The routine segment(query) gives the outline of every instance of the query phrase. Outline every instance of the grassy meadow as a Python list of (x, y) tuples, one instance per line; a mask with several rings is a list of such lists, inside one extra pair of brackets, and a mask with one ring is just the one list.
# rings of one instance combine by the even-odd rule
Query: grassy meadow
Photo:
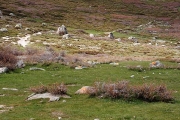
[[(0, 97), (0, 104), (4, 104), (9, 107), (14, 107), (10, 111), (0, 114), (2, 120), (9, 120), (13, 119), (20, 120), (28, 120), (32, 118), (39, 120), (43, 119), (48, 120), (56, 120), (60, 117), (65, 120), (92, 120), (97, 118), (101, 120), (106, 120), (110, 119), (117, 120), (172, 120), (176, 120), (180, 119), (179, 110), (180, 105), (179, 84), (179, 70), (175, 69), (155, 69), (143, 71), (141, 72), (130, 70), (126, 67), (131, 66), (141, 65), (145, 67), (149, 66), (149, 62), (122, 62), (117, 66), (113, 66), (109, 64), (100, 64), (93, 67), (80, 70), (76, 70), (69, 67), (57, 64), (48, 64), (27, 65), (25, 68), (16, 70), (15, 71), (0, 75), (0, 88), (15, 88), (19, 91), (13, 91), (0, 89), (0, 93), (6, 95)], [(102, 99), (85, 95), (74, 95), (75, 91), (79, 89), (83, 86), (92, 86), (95, 81), (103, 82), (111, 82), (120, 81), (123, 80), (128, 80), (131, 84), (136, 85), (147, 83), (153, 83), (157, 85), (161, 84), (165, 84), (169, 90), (173, 90), (174, 103), (156, 102), (147, 102), (139, 100), (134, 99), (129, 101), (122, 99)], [(28, 95), (32, 93), (29, 88), (33, 86), (37, 86), (42, 84), (46, 85), (51, 84), (57, 82), (62, 82), (68, 86), (68, 90), (67, 93), (72, 97), (66, 99), (61, 97), (60, 100), (55, 102), (50, 102), (46, 99), (33, 100), (29, 101), (25, 101)], [(33, 66), (40, 67), (45, 69), (47, 71), (30, 71), (29, 68)], [(177, 66), (177, 63), (173, 63), (165, 62), (165, 65)], [(146, 76), (150, 76), (146, 78), (142, 78)], [(134, 77), (129, 77), (134, 74)]]
[[(11, 70), (6, 73), (0, 74), (0, 120), (56, 120), (60, 119), (65, 120), (180, 120), (180, 56), (180, 5), (179, 0), (96, 0), (92, 1), (88, 0), (11, 0), (6, 1), (0, 0), (0, 6), (3, 16), (0, 16), (0, 67), (8, 66)], [(162, 85), (166, 85), (167, 89), (172, 91), (173, 101), (167, 102), (158, 101), (150, 102), (139, 99), (123, 99), (103, 98), (87, 95), (78, 95), (74, 93), (83, 86), (93, 86), (95, 82), (102, 82), (113, 83), (126, 80), (133, 86), (147, 84)], [(42, 99), (26, 101), (27, 97), (32, 94), (31, 87), (45, 85), (49, 85), (54, 83), (64, 83), (67, 87), (67, 94), (72, 98), (60, 98), (60, 101), (51, 102), (47, 99)], [(69, 39), (64, 39), (56, 33), (57, 28), (65, 24), (70, 35)], [(149, 63), (158, 60), (164, 64), (164, 67), (151, 69), (149, 67)], [(31, 36), (24, 41), (29, 42), (25, 48), (18, 44), (18, 41), (27, 35)], [(22, 59), (26, 66), (22, 68), (15, 68), (16, 62)], [(29, 69), (33, 67), (42, 68), (46, 71), (37, 70), (33, 72)], [(114, 40), (107, 37), (111, 31), (114, 36)], [(16, 23), (21, 23), (23, 28), (15, 28)], [(73, 69), (78, 66), (88, 67), (80, 70)], [(89, 65), (88, 61), (98, 63), (94, 65)], [(4, 90), (7, 88), (14, 88), (18, 90)], [(133, 36), (137, 41), (128, 38)], [(140, 70), (137, 66), (140, 66), (144, 69)], [(11, 12), (16, 16), (10, 16)], [(4, 27), (8, 31), (2, 31)], [(113, 62), (120, 64), (112, 65)], [(90, 37), (91, 33), (95, 37)]]

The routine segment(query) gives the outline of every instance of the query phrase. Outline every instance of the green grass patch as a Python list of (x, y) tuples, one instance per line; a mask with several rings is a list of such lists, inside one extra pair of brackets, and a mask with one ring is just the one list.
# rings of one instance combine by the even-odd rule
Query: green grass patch
[[(112, 66), (108, 64), (99, 64), (94, 67), (80, 70), (71, 69), (70, 67), (57, 64), (52, 64), (44, 65), (46, 64), (28, 65), (24, 69), (19, 69), (15, 71), (0, 75), (0, 94), (6, 95), (0, 97), (0, 105), (12, 106), (14, 107), (10, 111), (0, 114), (2, 120), (11, 119), (18, 119), (20, 120), (33, 118), (38, 119), (42, 119), (49, 120), (47, 119), (57, 120), (59, 116), (66, 120), (81, 120), (85, 119), (89, 120), (97, 118), (105, 120), (108, 119), (121, 120), (126, 119), (151, 120), (149, 119), (158, 120), (163, 119), (167, 120), (172, 119), (179, 119), (180, 117), (179, 113), (180, 101), (179, 74), (179, 70), (175, 69), (156, 69), (140, 72), (129, 70), (127, 66), (137, 65), (141, 65), (145, 67), (149, 65), (149, 62), (130, 62), (122, 62), (117, 66)], [(140, 85), (144, 83), (162, 84), (166, 84), (168, 89), (175, 91), (173, 94), (175, 101), (174, 103), (154, 102), (146, 102), (139, 100), (134, 100), (128, 101), (121, 99), (116, 100), (108, 99), (99, 99), (95, 97), (90, 97), (87, 95), (74, 95), (75, 91), (82, 87), (87, 85), (90, 86), (96, 81), (105, 82), (115, 82), (119, 80), (128, 80), (132, 84), (136, 85)], [(32, 92), (28, 89), (33, 86), (37, 86), (42, 84), (46, 85), (54, 83), (60, 83), (62, 82), (67, 85), (69, 85), (66, 92), (73, 98), (67, 99), (60, 98), (60, 101), (54, 102), (49, 102), (45, 99), (28, 101), (24, 101)], [(28, 69), (32, 67), (41, 67), (47, 71), (31, 71)], [(3, 90), (4, 87), (9, 88), (17, 88), (18, 91)], [(177, 63), (166, 63), (169, 64), (177, 65)], [(142, 78), (145, 76), (149, 76), (150, 77)], [(67, 102), (63, 102), (64, 99)], [(134, 75), (134, 77), (130, 76)]]

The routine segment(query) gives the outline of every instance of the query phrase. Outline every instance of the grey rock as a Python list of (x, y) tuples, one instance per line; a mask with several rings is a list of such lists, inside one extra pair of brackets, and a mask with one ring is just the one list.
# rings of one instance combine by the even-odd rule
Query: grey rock
[(14, 88), (2, 88), (3, 90), (7, 90), (18, 91), (18, 89)]
[(17, 29), (21, 29), (22, 28), (22, 24), (20, 23), (19, 23), (15, 25), (16, 30)]
[(56, 33), (60, 35), (63, 35), (68, 34), (67, 28), (63, 25), (60, 27), (59, 26)]
[(27, 101), (37, 99), (42, 99), (43, 98), (44, 99), (49, 98), (49, 102), (58, 101), (59, 101), (60, 97), (60, 95), (54, 95), (50, 93), (34, 94), (34, 92), (32, 95), (28, 96)]
[(114, 36), (112, 32), (110, 32), (108, 36), (110, 39), (114, 39)]
[(32, 71), (35, 70), (39, 70), (44, 71), (46, 70), (42, 68), (32, 67), (28, 69)]
[(42, 26), (47, 26), (47, 23), (42, 23)]
[(17, 68), (21, 68), (25, 67), (25, 65), (23, 60), (19, 60), (16, 65)]
[(93, 35), (95, 34), (93, 34), (88, 35), (92, 38), (96, 37)]
[(17, 16), (13, 13), (9, 13), (9, 16), (13, 16), (11, 17)]
[(6, 67), (1, 67), (0, 70), (0, 74), (3, 73), (7, 72), (8, 70), (8, 68)]
[(155, 61), (151, 63), (150, 64), (150, 68), (161, 68), (165, 66), (159, 61)]
[(0, 32), (7, 32), (8, 31), (7, 28), (2, 28), (1, 27)]
[(62, 39), (69, 39), (70, 35), (68, 34), (64, 34), (62, 37)]

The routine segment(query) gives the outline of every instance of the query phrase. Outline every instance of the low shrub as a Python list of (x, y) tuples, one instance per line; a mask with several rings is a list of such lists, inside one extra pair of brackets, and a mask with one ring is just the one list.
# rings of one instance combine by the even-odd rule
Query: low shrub
[(30, 87), (30, 91), (32, 91), (34, 93), (39, 94), (44, 93), (48, 91), (48, 88), (46, 86), (42, 85), (40, 86)]
[(172, 91), (167, 90), (167, 87), (164, 85), (160, 85), (156, 86), (153, 84), (145, 84), (137, 86), (130, 86), (128, 81), (120, 81), (116, 83), (106, 83), (96, 82), (93, 87), (95, 89), (93, 90), (89, 90), (88, 93), (91, 96), (97, 96), (105, 98), (110, 98), (117, 99), (122, 98), (128, 100), (135, 99), (133, 98), (138, 99), (150, 102), (160, 101), (167, 102), (173, 101)]
[(67, 86), (63, 83), (56, 83), (46, 86), (42, 85), (33, 87), (30, 87), (30, 91), (34, 92), (32, 93), (40, 94), (48, 92), (55, 95), (60, 95), (67, 94)]
[(153, 84), (143, 84), (142, 86), (138, 86), (132, 87), (133, 94), (136, 95), (133, 97), (147, 101), (153, 102), (154, 101), (159, 101), (168, 102), (173, 100), (172, 93), (172, 91), (168, 91), (166, 86), (164, 85), (160, 85), (156, 86)]
[(16, 64), (18, 60), (16, 56), (17, 55), (14, 55), (10, 47), (4, 47), (0, 46), (0, 67), (6, 67), (10, 70), (14, 70), (16, 68)]
[(59, 84), (61, 83), (55, 83), (49, 86), (48, 87), (48, 92), (50, 92), (52, 94), (56, 95), (60, 95), (67, 94), (67, 88), (65, 84), (63, 83)]

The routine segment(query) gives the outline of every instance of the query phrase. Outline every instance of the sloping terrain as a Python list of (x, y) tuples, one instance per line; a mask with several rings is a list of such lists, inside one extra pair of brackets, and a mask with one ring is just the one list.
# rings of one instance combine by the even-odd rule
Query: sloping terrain
[[(1, 32), (0, 37), (10, 36), (12, 37), (21, 36), (23, 37), (27, 34), (32, 34), (42, 32), (42, 35), (38, 36), (33, 36), (29, 42), (33, 43), (38, 41), (40, 46), (47, 44), (56, 49), (69, 51), (67, 53), (87, 53), (91, 55), (102, 54), (117, 55), (120, 57), (132, 56), (132, 58), (141, 57), (149, 59), (149, 56), (154, 59), (159, 58), (179, 58), (179, 50), (180, 17), (179, 19), (180, 11), (180, 3), (176, 0), (155, 0), (151, 1), (139, 0), (96, 0), (92, 1), (86, 0), (65, 0), (67, 1), (59, 0), (21, 0), (9, 0), (7, 1), (0, 1), (0, 9), (4, 15), (0, 20), (1, 29), (8, 25), (8, 32)], [(58, 27), (63, 24), (68, 28), (70, 34), (75, 35), (75, 37), (69, 41), (61, 40), (55, 33)], [(122, 42), (110, 41), (103, 37), (108, 35), (103, 32), (113, 32), (116, 39), (120, 38)], [(1, 44), (5, 43), (6, 44), (14, 42), (17, 42), (17, 38), (11, 38), (8, 40), (0, 39)], [(140, 44), (135, 44), (127, 38), (133, 36), (135, 36)], [(15, 29), (14, 26), (18, 23), (22, 23), (23, 29)], [(92, 39), (88, 37), (89, 32), (95, 34), (96, 38)], [(160, 46), (155, 46), (156, 43)], [(10, 15), (12, 12), (14, 16)], [(78, 46), (85, 46), (83, 48)]]
[(56, 1), (58, 0), (53, 1), (49, 0), (38, 0), (40, 1), (33, 0), (29, 1), (29, 0), (9, 0), (7, 1), (1, 1), (0, 9), (2, 10), (5, 15), (7, 15), (12, 12), (16, 14), (19, 19), (28, 18), (32, 18), (33, 23), (38, 19), (42, 21), (54, 23), (62, 23), (72, 27), (90, 29), (109, 30), (113, 30), (126, 27), (128, 26), (133, 27), (137, 27), (137, 25), (155, 20), (163, 21), (165, 22), (169, 22), (169, 24), (173, 24), (178, 23), (179, 19), (178, 17), (180, 14), (180, 4), (178, 1), (162, 0), (155, 1), (133, 0), (93, 0), (95, 1), (82, 0), (74, 1), (76, 0)]

